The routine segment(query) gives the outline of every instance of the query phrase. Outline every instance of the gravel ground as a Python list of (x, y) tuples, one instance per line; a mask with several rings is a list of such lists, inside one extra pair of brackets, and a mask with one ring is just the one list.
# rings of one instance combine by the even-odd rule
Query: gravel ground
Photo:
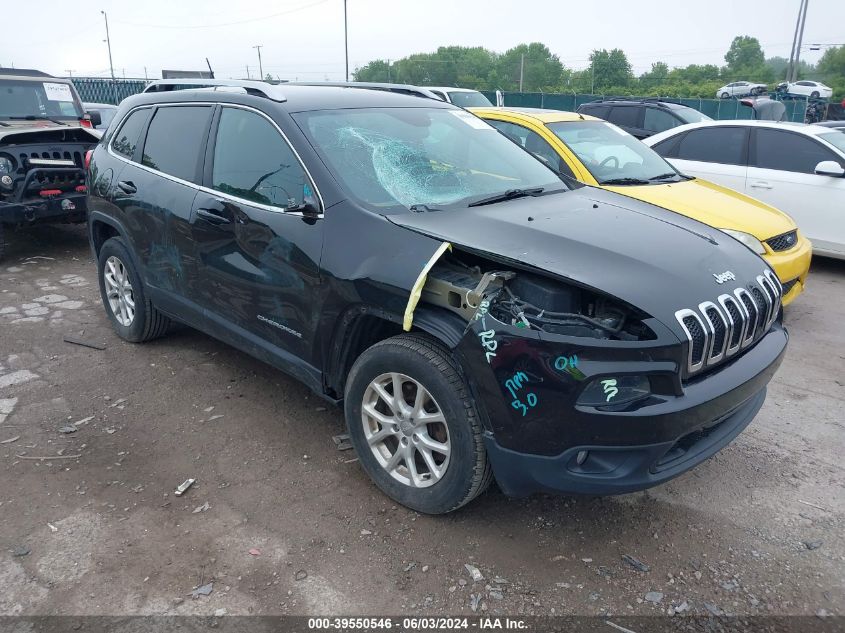
[[(845, 375), (845, 262), (817, 259), (805, 294), (785, 312), (792, 343), (757, 420), (730, 446), (692, 472), (653, 490), (612, 498), (535, 497), (514, 501), (493, 489), (462, 510), (444, 517), (427, 517), (397, 506), (374, 489), (350, 451), (337, 451), (331, 437), (343, 430), (342, 416), (293, 379), (187, 327), (151, 344), (137, 346), (119, 341), (105, 320), (84, 227), (46, 227), (16, 234), (0, 269), (0, 590), (0, 614), (207, 614), (408, 614), (503, 614), (652, 615), (673, 612), (689, 614), (843, 615), (845, 545), (843, 480)], [(104, 345), (100, 350), (62, 342), (67, 334)], [(183, 497), (173, 496), (175, 487), (189, 477), (198, 481)], [(474, 582), (466, 565), (476, 566), (485, 579)]]

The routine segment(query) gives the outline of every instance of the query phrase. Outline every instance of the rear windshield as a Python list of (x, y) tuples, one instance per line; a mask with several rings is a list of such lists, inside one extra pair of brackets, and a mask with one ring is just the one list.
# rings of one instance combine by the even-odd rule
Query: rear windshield
[(45, 81), (32, 81), (4, 79), (0, 81), (0, 119), (14, 120), (41, 119), (54, 119), (63, 120), (80, 119), (83, 115), (82, 107), (69, 84), (57, 82), (45, 77)]
[(463, 108), (476, 107), (489, 107), (493, 105), (484, 95), (479, 92), (471, 91), (473, 92), (453, 91), (448, 93), (450, 100), (453, 104)]

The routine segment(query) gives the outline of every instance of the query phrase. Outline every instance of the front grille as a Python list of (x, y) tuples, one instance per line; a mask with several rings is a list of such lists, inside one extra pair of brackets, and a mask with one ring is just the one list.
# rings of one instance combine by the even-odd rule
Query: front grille
[(697, 309), (686, 308), (676, 311), (676, 317), (688, 337), (687, 375), (692, 375), (731, 356), (760, 338), (767, 332), (778, 315), (785, 290), (771, 271), (767, 270), (745, 288), (736, 288), (733, 293), (720, 295), (716, 302), (708, 301), (702, 302)]
[(794, 247), (797, 243), (797, 230), (793, 230), (767, 240), (767, 244), (776, 252), (785, 251)]
[(799, 281), (797, 277), (784, 283), (783, 286), (783, 295), (785, 296), (791, 291), (795, 284)]

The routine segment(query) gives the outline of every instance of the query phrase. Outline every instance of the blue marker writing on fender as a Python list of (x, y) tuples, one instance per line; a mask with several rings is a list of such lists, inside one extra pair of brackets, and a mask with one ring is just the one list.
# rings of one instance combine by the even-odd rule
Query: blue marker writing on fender
[(535, 407), (538, 401), (537, 397), (534, 393), (530, 392), (526, 394), (524, 404), (517, 395), (528, 381), (528, 377), (523, 371), (518, 371), (510, 378), (505, 382), (505, 386), (508, 390), (512, 398), (511, 406), (521, 412), (522, 416), (526, 416), (528, 409)]
[(559, 356), (555, 361), (554, 365), (557, 370), (561, 371), (565, 371), (570, 368), (575, 368), (578, 364), (578, 360), (577, 355), (568, 356)]

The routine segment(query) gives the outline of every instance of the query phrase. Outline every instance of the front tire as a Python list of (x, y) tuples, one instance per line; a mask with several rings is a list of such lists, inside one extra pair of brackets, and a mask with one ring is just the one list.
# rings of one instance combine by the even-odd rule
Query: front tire
[(817, 91), (813, 91), (810, 96), (810, 98), (814, 99), (818, 99), (820, 97), (820, 93)]
[(486, 489), (493, 476), (483, 443), (482, 428), (474, 400), (453, 356), (433, 339), (418, 335), (401, 335), (380, 342), (366, 350), (355, 362), (347, 380), (345, 399), (345, 415), (351, 440), (364, 469), (382, 491), (397, 502), (417, 511), (429, 514), (448, 513), (468, 503)]
[(730, 95), (729, 94), (728, 92), (724, 92), (721, 94), (721, 98), (724, 99), (728, 99)]
[(115, 237), (107, 240), (101, 248), (98, 258), (98, 273), (101, 296), (108, 317), (115, 331), (121, 338), (130, 342), (145, 342), (161, 336), (166, 332), (170, 324), (169, 319), (160, 313), (146, 296), (140, 276), (135, 269), (129, 250), (120, 238)]

